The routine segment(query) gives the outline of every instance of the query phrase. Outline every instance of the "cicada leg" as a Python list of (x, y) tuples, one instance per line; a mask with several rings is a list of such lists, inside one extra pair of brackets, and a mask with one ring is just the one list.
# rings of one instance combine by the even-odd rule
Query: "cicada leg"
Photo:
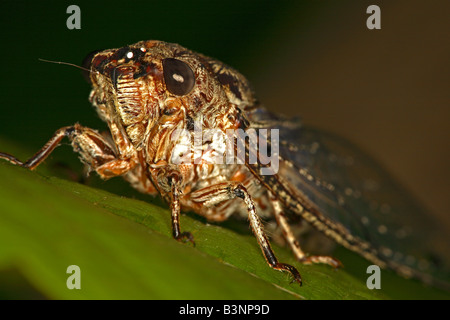
[(234, 182), (224, 182), (195, 191), (190, 196), (191, 200), (195, 202), (200, 202), (207, 206), (212, 206), (227, 200), (239, 198), (243, 200), (247, 208), (250, 225), (267, 262), (272, 268), (276, 270), (289, 272), (293, 277), (293, 281), (298, 282), (301, 286), (302, 282), (301, 277), (296, 268), (288, 264), (278, 262), (278, 261), (272, 249), (264, 230), (263, 225), (256, 211), (255, 203), (245, 187), (242, 184)]
[(180, 202), (179, 195), (180, 197), (180, 192), (178, 188), (178, 175), (168, 175), (168, 179), (171, 186), (171, 208), (172, 228), (173, 236), (176, 240), (185, 242), (188, 241), (192, 243), (195, 247), (195, 243), (192, 235), (190, 232), (181, 232), (180, 227)]
[(273, 209), (274, 215), (278, 224), (282, 231), (284, 237), (298, 260), (304, 264), (322, 263), (330, 265), (335, 268), (342, 266), (341, 262), (333, 257), (327, 256), (308, 256), (301, 248), (288, 223), (282, 208), (281, 204), (276, 197), (270, 194), (270, 201)]
[(68, 137), (72, 144), (74, 151), (78, 152), (82, 161), (88, 165), (91, 170), (95, 170), (101, 177), (105, 179), (124, 174), (135, 166), (135, 162), (128, 159), (119, 159), (116, 155), (114, 148), (108, 141), (95, 130), (76, 124), (73, 126), (69, 126), (58, 129), (50, 139), (41, 149), (25, 162), (21, 161), (15, 157), (6, 153), (0, 153), (0, 159), (4, 159), (16, 165), (33, 170), (42, 163), (61, 142), (64, 137)]

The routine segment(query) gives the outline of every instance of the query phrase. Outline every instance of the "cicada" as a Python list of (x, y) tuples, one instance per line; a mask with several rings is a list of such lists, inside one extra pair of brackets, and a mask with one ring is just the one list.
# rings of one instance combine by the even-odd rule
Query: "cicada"
[(64, 138), (68, 138), (83, 163), (103, 179), (121, 176), (139, 191), (152, 195), (160, 195), (170, 205), (173, 236), (176, 240), (195, 243), (192, 234), (180, 228), (180, 214), (182, 210), (195, 212), (210, 221), (223, 221), (235, 214), (246, 216), (269, 267), (290, 273), (294, 281), (301, 284), (301, 276), (295, 267), (278, 261), (267, 236), (262, 218), (275, 220), (279, 233), (299, 261), (306, 264), (323, 263), (336, 267), (341, 266), (338, 259), (325, 255), (309, 255), (301, 246), (297, 233), (298, 225), (306, 225), (381, 267), (392, 269), (404, 276), (417, 278), (428, 283), (448, 285), (450, 242), (438, 225), (370, 158), (347, 142), (334, 136), (306, 127), (297, 119), (290, 119), (269, 111), (262, 106), (245, 77), (224, 63), (174, 44), (158, 41), (144, 41), (121, 48), (94, 52), (86, 58), (83, 66), (92, 88), (89, 99), (100, 117), (110, 127), (108, 136), (78, 124), (60, 128), (40, 150), (25, 163), (7, 153), (0, 153), (0, 157), (12, 163), (32, 170), (39, 166)]

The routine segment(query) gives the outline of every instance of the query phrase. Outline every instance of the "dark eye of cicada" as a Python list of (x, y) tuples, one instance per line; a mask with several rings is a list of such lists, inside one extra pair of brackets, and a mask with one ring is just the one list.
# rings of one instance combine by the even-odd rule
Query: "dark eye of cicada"
[[(102, 50), (96, 50), (91, 52), (83, 59), (82, 66), (84, 68), (90, 70), (91, 68), (92, 61), (95, 55)], [(85, 78), (89, 83), (91, 82), (90, 77), (90, 72), (86, 70), (83, 70), (83, 75)]]
[(185, 62), (172, 58), (167, 58), (162, 61), (163, 65), (163, 73), (166, 86), (169, 91), (173, 94), (180, 96), (188, 94), (193, 88), (195, 83), (195, 77), (194, 73), (190, 67)]

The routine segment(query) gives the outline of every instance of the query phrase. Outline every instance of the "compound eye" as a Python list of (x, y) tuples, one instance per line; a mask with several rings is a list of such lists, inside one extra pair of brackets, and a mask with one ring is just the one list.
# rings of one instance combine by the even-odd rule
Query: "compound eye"
[[(91, 69), (92, 61), (94, 57), (97, 53), (101, 52), (103, 50), (96, 50), (91, 52), (83, 59), (82, 66), (82, 67), (89, 70)], [(90, 72), (86, 70), (83, 70), (83, 75), (85, 78), (89, 83), (91, 82), (90, 77)]]
[(193, 89), (195, 82), (195, 77), (194, 73), (190, 67), (184, 62), (180, 60), (172, 58), (167, 58), (162, 61), (163, 67), (163, 73), (166, 86), (169, 91), (173, 94), (178, 96), (182, 96), (187, 94)]

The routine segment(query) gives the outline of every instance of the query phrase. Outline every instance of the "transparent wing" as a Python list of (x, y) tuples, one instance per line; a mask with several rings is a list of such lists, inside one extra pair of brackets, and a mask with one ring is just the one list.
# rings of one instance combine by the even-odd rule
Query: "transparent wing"
[(407, 266), (422, 273), (432, 274), (436, 278), (450, 282), (450, 232), (437, 223), (403, 188), (398, 185), (382, 167), (348, 141), (324, 132), (301, 126), (300, 120), (286, 120), (274, 115), (263, 109), (254, 109), (247, 114), (253, 126), (279, 129), (279, 147), (280, 161), (278, 175), (288, 183), (291, 189), (299, 190), (325, 217), (343, 225), (350, 234), (370, 243), (381, 260)]

